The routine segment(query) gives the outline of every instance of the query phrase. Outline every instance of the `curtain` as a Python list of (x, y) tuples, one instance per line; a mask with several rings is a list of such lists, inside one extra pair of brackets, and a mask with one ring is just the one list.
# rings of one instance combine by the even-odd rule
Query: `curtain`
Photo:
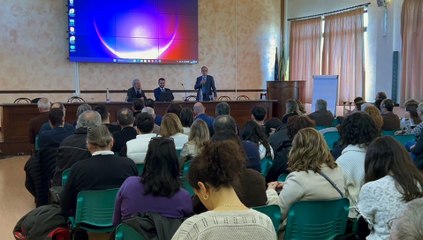
[(402, 61), (401, 94), (401, 103), (403, 103), (409, 99), (417, 99), (418, 101), (423, 100), (422, 96), (423, 94), (423, 82), (422, 84), (423, 76), (423, 0), (404, 0), (402, 8), (401, 19), (402, 49)]
[(295, 21), (291, 21), (290, 38), (290, 43), (289, 54), (290, 58), (289, 71), (289, 80), (305, 80), (305, 94), (304, 101), (311, 104), (313, 87), (312, 76), (320, 74), (320, 61), (321, 57), (320, 53), (321, 41), (321, 17), (312, 19)]
[(324, 38), (322, 57), (322, 75), (339, 75), (338, 88), (338, 106), (344, 101), (352, 102), (354, 98), (363, 94), (364, 80), (364, 61), (363, 57), (364, 47), (364, 35), (363, 18), (364, 8), (360, 8), (355, 10), (327, 16), (325, 17)]

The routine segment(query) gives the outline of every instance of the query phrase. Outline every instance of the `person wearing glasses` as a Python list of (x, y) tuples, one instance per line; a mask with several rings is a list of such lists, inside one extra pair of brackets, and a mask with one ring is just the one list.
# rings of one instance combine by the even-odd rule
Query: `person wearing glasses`
[(214, 99), (212, 97), (217, 98), (215, 83), (213, 76), (209, 75), (208, 74), (208, 68), (205, 66), (201, 66), (201, 71), (202, 75), (197, 78), (195, 84), (194, 89), (197, 90), (197, 94), (196, 101), (210, 101)]
[(179, 167), (178, 160), (173, 139), (162, 137), (155, 137), (150, 140), (145, 160), (145, 166), (143, 172), (138, 176), (128, 177), (122, 185), (118, 193), (115, 204), (113, 223), (116, 227), (123, 219), (130, 218), (133, 214), (150, 212), (157, 213), (164, 217), (178, 219), (191, 216), (193, 212), (192, 207), (190, 194), (186, 190), (182, 189), (179, 179)]

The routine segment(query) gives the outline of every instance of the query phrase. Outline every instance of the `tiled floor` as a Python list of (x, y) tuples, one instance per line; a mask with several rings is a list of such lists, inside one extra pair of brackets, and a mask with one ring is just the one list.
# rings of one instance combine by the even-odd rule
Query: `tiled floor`
[[(4, 159), (0, 159), (0, 239), (5, 240), (14, 240), (12, 233), (12, 231), (17, 221), (24, 215), (35, 207), (33, 196), (25, 189), (25, 172), (23, 169), (25, 164), (29, 157), (30, 156), (16, 156)], [(105, 240), (109, 239), (108, 234), (99, 234), (95, 235), (90, 235), (90, 240)]]

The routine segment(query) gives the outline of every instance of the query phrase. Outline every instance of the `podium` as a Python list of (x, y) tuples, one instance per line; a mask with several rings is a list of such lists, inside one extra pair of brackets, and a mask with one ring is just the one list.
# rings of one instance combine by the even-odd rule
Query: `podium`
[(273, 105), (273, 117), (282, 118), (286, 111), (286, 104), (287, 100), (292, 99), (299, 99), (304, 104), (305, 85), (305, 81), (299, 80), (297, 81), (267, 81), (267, 99), (277, 100), (277, 103)]

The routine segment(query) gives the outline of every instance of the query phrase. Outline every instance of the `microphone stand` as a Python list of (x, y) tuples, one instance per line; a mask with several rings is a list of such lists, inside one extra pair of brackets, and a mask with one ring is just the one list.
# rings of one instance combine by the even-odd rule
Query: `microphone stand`
[(186, 90), (182, 81), (181, 84), (183, 88), (184, 92), (184, 96), (183, 100), (186, 101), (187, 101), (187, 95)]

